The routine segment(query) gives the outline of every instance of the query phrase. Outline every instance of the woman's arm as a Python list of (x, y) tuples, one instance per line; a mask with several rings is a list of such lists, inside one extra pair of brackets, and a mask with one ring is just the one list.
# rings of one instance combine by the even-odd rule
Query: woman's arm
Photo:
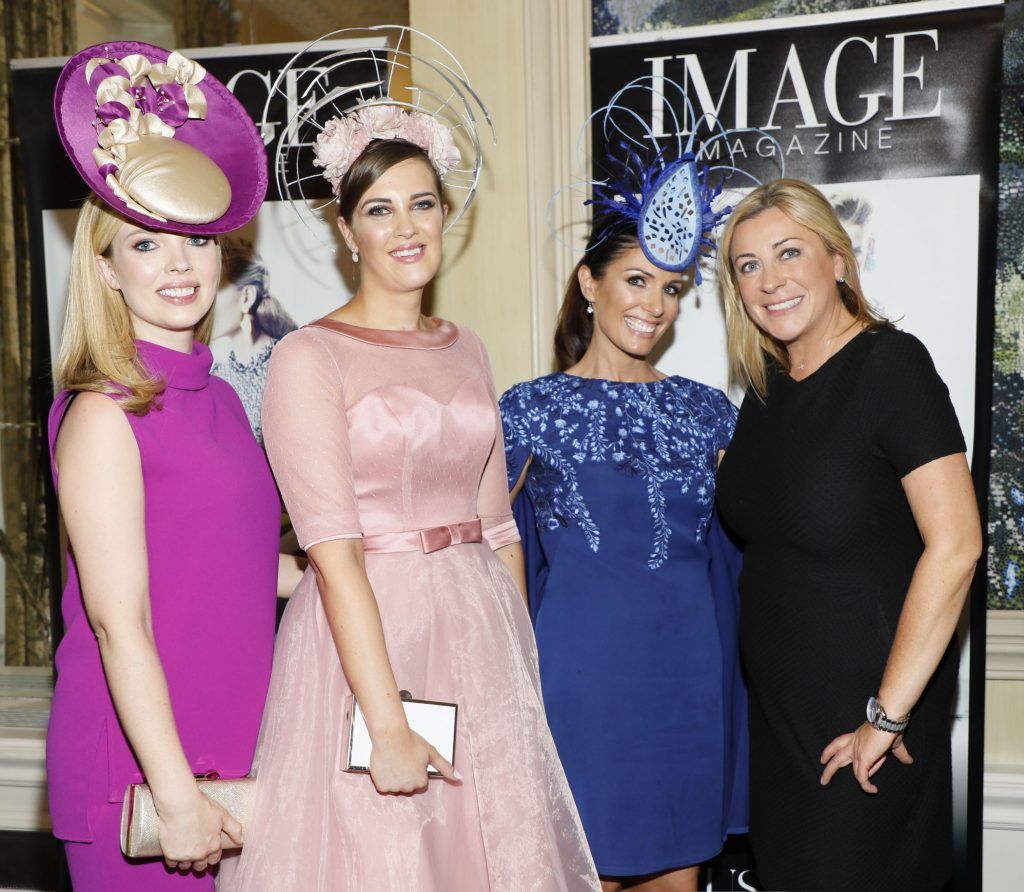
[(149, 597), (143, 478), (137, 444), (121, 409), (108, 396), (82, 392), (69, 409), (57, 441), (55, 461), (59, 471), (59, 500), (81, 580), (84, 607), (98, 642), (106, 679), (118, 717), (149, 783), (160, 820), (160, 841), (168, 866), (201, 871), (221, 858), (221, 829), (240, 844), (242, 828), (228, 813), (201, 794), (194, 780), (177, 733), (164, 672), (155, 646)]
[(525, 571), (525, 565), (522, 545), (519, 541), (512, 544), (495, 549), (495, 554), (501, 558), (508, 568), (519, 589), (524, 601), (528, 605), (528, 598)]
[(428, 781), (427, 766), (431, 765), (449, 780), (461, 780), (454, 767), (421, 737), (409, 728), (387, 651), (378, 606), (365, 571), (362, 539), (331, 539), (308, 548), (309, 561), (314, 570), (323, 607), (345, 675), (363, 713), (373, 745), (370, 769), (371, 777), (379, 793), (411, 793), (425, 789)]
[(289, 334), (275, 347), (270, 362), (262, 410), (264, 438), (268, 456), (296, 534), (296, 545), (304, 547), (316, 578), (320, 598), (343, 671), (363, 711), (373, 744), (370, 771), (373, 782), (380, 793), (404, 793), (426, 788), (428, 763), (450, 779), (457, 779), (451, 765), (408, 728), (387, 652), (377, 603), (365, 571), (361, 523), (354, 483), (345, 400), (345, 375), (316, 328), (307, 328)]
[(303, 554), (282, 553), (278, 554), (279, 560), (277, 583), (277, 598), (290, 598), (303, 576), (308, 563), (307, 558)]
[(902, 482), (925, 546), (916, 568), (900, 618), (894, 643), (877, 696), (891, 717), (901, 717), (913, 708), (947, 648), (963, 608), (982, 548), (982, 535), (973, 482), (963, 453), (935, 460), (908, 474)]
[(510, 504), (514, 504), (516, 499), (519, 495), (525, 483), (527, 473), (532, 463), (533, 457), (531, 453), (527, 458), (522, 470), (517, 480), (509, 493)]
[(289, 526), (280, 538), (277, 592), (277, 598), (290, 598), (298, 584), (301, 580), (308, 565), (308, 561), (305, 554), (300, 547), (293, 527)]
[[(895, 638), (877, 695), (890, 718), (898, 719), (912, 710), (947, 648), (960, 616), (982, 547), (982, 533), (973, 483), (963, 452), (931, 461), (904, 476), (902, 483), (925, 547), (916, 567), (899, 620)], [(821, 760), (825, 766), (821, 782), (826, 785), (839, 768), (851, 763), (857, 780), (866, 792), (878, 792), (869, 779), (880, 768), (890, 747), (901, 761), (911, 761), (899, 736), (879, 730), (865, 722), (856, 732), (838, 737), (824, 749)], [(865, 701), (873, 693), (865, 691)]]

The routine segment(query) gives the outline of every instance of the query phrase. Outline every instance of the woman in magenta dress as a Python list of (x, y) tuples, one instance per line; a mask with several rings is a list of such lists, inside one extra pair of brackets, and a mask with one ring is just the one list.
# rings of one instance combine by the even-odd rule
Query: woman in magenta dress
[[(445, 207), (436, 156), (404, 138), (374, 139), (339, 177), (339, 228), (360, 269), (359, 290), (346, 306), (284, 338), (273, 353), (263, 409), (264, 442), (290, 514), (311, 566), (292, 597), (282, 622), (255, 771), (258, 781), (254, 815), (240, 859), (226, 858), (221, 876), (224, 890), (379, 890), (471, 892), (494, 890), (594, 890), (598, 878), (545, 720), (533, 634), (522, 594), (521, 550), (507, 495), (502, 436), (488, 360), (480, 340), (470, 331), (422, 314), (422, 296), (440, 266)], [(407, 726), (398, 690), (420, 699), (456, 702), (459, 709), (454, 767)], [(342, 771), (344, 702), (353, 691), (366, 717), (373, 745), (369, 776)], [(405, 123), (397, 108), (378, 107), (393, 124)], [(444, 775), (428, 782), (428, 762)]]
[[(69, 538), (67, 583), (62, 604), (66, 632), (56, 654), (57, 679), (47, 739), (47, 771), (53, 829), (64, 844), (75, 892), (215, 888), (210, 869), (221, 856), (221, 831), (240, 842), (238, 821), (200, 792), (192, 775), (211, 772), (238, 778), (250, 770), (272, 656), (279, 508), (273, 480), (238, 398), (227, 383), (210, 376), (212, 357), (206, 344), (221, 266), (216, 234), (238, 227), (256, 212), (265, 189), (265, 156), (254, 127), (228, 91), (188, 60), (144, 43), (92, 47), (72, 59), (62, 72), (55, 103), (61, 139), (93, 192), (79, 215), (73, 248), (68, 307), (55, 374), (61, 390), (51, 409), (49, 431), (53, 473)], [(119, 825), (126, 784), (147, 780), (156, 802), (164, 861), (130, 862), (119, 851)], [(131, 165), (163, 156), (157, 175), (172, 173), (173, 195), (138, 168), (134, 177), (120, 176)], [(231, 137), (230, 152), (219, 150), (209, 128)], [(142, 133), (142, 111), (151, 117)]]

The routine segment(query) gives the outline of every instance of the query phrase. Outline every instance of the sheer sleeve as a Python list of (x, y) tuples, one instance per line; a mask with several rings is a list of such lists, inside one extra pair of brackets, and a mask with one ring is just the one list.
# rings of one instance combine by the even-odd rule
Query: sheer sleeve
[(312, 330), (304, 329), (290, 334), (275, 347), (271, 357), (262, 409), (264, 439), (269, 459), (302, 549), (328, 540), (361, 537), (362, 533), (354, 489), (341, 373), (333, 359)]
[(872, 444), (888, 461), (900, 478), (934, 459), (966, 451), (965, 441), (945, 384), (940, 377), (925, 346), (912, 335), (889, 329), (866, 335), (880, 338), (865, 364), (865, 379), (863, 413)]
[(480, 351), (482, 376), (489, 393), (495, 421), (495, 438), (482, 474), (478, 496), (478, 514), (481, 519), (485, 538), (493, 550), (521, 541), (512, 513), (507, 482), (504, 442), (501, 421), (495, 396), (495, 387), (488, 356), (482, 343), (475, 335)]

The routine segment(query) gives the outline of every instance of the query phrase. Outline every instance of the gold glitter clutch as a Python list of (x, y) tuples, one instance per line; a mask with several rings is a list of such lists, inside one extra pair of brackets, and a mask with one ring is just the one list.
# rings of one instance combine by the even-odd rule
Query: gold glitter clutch
[[(147, 784), (129, 784), (126, 790), (122, 814), (120, 839), (122, 852), (129, 858), (145, 858), (162, 857), (163, 853), (158, 836), (158, 817), (151, 792)], [(250, 821), (255, 795), (256, 778), (220, 779), (214, 772), (197, 778), (197, 785), (202, 793), (228, 811), (245, 828)], [(229, 850), (239, 848), (226, 834), (221, 833), (222, 849)]]

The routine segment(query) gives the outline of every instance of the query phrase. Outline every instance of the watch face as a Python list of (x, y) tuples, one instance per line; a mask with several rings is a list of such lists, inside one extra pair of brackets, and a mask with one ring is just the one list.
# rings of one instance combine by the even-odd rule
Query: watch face
[(867, 720), (870, 724), (875, 724), (878, 720), (880, 711), (877, 699), (873, 695), (868, 701), (866, 710)]

